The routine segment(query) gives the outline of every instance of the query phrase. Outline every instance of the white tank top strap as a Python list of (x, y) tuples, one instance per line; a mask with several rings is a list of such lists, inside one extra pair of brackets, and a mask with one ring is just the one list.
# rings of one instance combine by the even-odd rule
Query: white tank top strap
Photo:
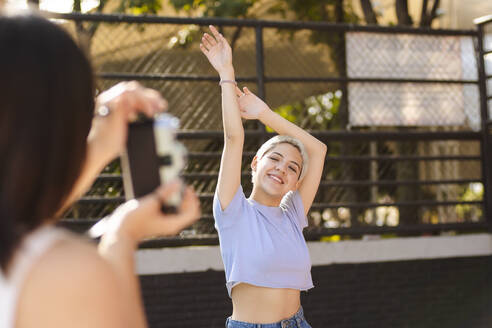
[(8, 272), (8, 276), (6, 276), (0, 271), (0, 328), (13, 328), (15, 315), (20, 291), (27, 276), (31, 269), (41, 256), (52, 247), (57, 242), (67, 238), (68, 233), (61, 229), (50, 226), (45, 226), (37, 229), (25, 237), (15, 254)]

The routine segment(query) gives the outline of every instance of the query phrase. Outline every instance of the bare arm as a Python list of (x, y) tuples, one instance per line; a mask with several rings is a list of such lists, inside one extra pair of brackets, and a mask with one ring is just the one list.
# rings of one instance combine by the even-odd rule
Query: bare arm
[(189, 187), (186, 191), (178, 214), (168, 215), (162, 214), (160, 208), (163, 200), (180, 188), (179, 184), (170, 184), (158, 189), (153, 193), (139, 200), (132, 200), (119, 207), (109, 219), (109, 227), (99, 245), (99, 254), (109, 263), (116, 275), (116, 281), (119, 285), (123, 302), (123, 316), (128, 327), (147, 327), (139, 283), (134, 271), (135, 267), (134, 253), (140, 240), (153, 236), (166, 235), (174, 235), (198, 219), (200, 215), (199, 202), (197, 197)]
[(269, 126), (279, 134), (293, 137), (301, 141), (305, 147), (309, 158), (309, 163), (307, 172), (298, 189), (301, 196), (306, 214), (309, 210), (316, 194), (321, 178), (327, 149), (326, 145), (301, 128), (287, 120), (270, 109), (262, 100), (252, 93), (246, 88), (244, 88), (244, 96), (239, 98), (240, 110), (242, 117), (248, 119), (259, 119), (265, 125)]
[[(241, 167), (244, 137), (244, 131), (238, 105), (236, 91), (236, 87), (234, 83), (226, 82), (221, 84), (222, 98), (222, 113), (224, 133), (224, 147), (222, 155), (217, 188), (217, 192), (220, 203), (223, 210), (229, 205), (241, 182)], [(234, 69), (232, 65), (232, 54), (230, 46), (222, 35), (212, 26), (209, 26), (213, 36), (205, 33), (202, 39), (201, 49), (209, 61), (219, 74), (221, 81), (235, 81)]]

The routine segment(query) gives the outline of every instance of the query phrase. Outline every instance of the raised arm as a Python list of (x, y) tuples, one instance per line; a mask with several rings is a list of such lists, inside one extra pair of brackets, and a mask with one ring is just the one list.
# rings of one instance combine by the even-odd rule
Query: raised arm
[(224, 147), (222, 155), (217, 188), (217, 192), (220, 203), (223, 210), (227, 207), (232, 200), (240, 184), (241, 174), (241, 167), (244, 137), (244, 131), (239, 110), (236, 92), (235, 78), (234, 69), (232, 63), (232, 51), (226, 39), (212, 26), (209, 26), (213, 36), (206, 33), (204, 34), (200, 48), (211, 64), (219, 74), (221, 80), (220, 84), (222, 93), (222, 114), (224, 133)]
[(287, 120), (270, 109), (269, 106), (246, 88), (243, 88), (244, 96), (239, 97), (240, 112), (242, 117), (246, 119), (259, 119), (264, 125), (268, 126), (281, 135), (287, 135), (295, 138), (302, 142), (306, 149), (309, 159), (308, 169), (305, 176), (298, 189), (301, 196), (306, 215), (311, 206), (319, 186), (324, 165), (325, 157), (327, 148), (326, 145), (301, 128)]

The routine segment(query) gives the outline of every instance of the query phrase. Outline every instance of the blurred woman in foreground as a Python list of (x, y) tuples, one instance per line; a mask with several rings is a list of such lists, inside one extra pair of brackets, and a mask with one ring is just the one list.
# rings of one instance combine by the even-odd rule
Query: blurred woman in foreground
[[(134, 273), (134, 252), (140, 240), (150, 236), (175, 234), (199, 218), (199, 202), (193, 191), (187, 189), (180, 211), (174, 215), (165, 215), (160, 212), (161, 205), (168, 195), (180, 188), (178, 183), (168, 185), (141, 199), (129, 201), (118, 208), (109, 219), (109, 228), (97, 248), (85, 240), (53, 226), (62, 212), (90, 187), (99, 172), (123, 150), (126, 140), (128, 122), (139, 113), (151, 116), (166, 109), (167, 103), (156, 91), (142, 87), (137, 82), (123, 82), (94, 98), (93, 74), (89, 62), (68, 34), (54, 24), (31, 13), (4, 14), (0, 15), (0, 164), (0, 328), (55, 327), (145, 327), (146, 323), (137, 279)], [(93, 117), (98, 110), (109, 111), (109, 115)]]

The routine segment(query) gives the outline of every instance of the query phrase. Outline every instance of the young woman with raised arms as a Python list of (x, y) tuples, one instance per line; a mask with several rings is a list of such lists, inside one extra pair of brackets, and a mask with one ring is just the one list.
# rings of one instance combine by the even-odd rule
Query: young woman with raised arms
[[(311, 266), (308, 249), (302, 233), (303, 228), (307, 226), (307, 215), (320, 183), (327, 146), (302, 129), (273, 112), (264, 102), (246, 88), (239, 89), (235, 81), (231, 49), (227, 41), (214, 27), (210, 26), (212, 35), (205, 33), (200, 48), (220, 76), (224, 133), (224, 146), (214, 204), (215, 226), (219, 233), (221, 252), (225, 268), (226, 285), (233, 304), (233, 314), (227, 319), (226, 328), (241, 327), (310, 327), (304, 318), (300, 300), (300, 291), (313, 288), (310, 270)], [(261, 146), (251, 163), (253, 187), (250, 197), (246, 199), (241, 186), (241, 167), (244, 138), (244, 131), (241, 118), (259, 120), (276, 131), (279, 135), (269, 140)]]

